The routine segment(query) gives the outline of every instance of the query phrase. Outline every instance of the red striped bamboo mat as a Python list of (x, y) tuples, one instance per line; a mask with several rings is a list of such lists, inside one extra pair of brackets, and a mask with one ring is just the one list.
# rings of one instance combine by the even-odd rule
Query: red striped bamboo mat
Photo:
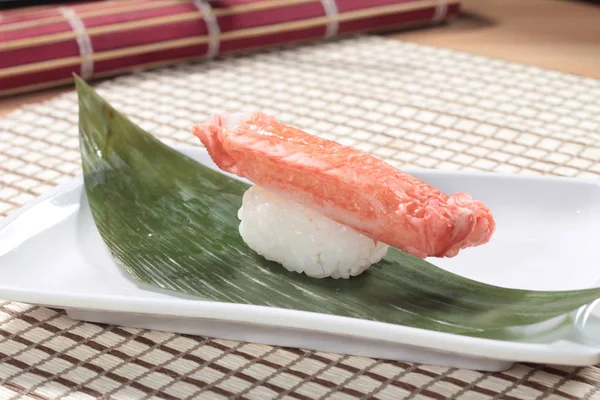
[[(600, 178), (600, 81), (457, 52), (374, 37), (357, 38), (208, 62), (195, 63), (128, 75), (101, 84), (100, 93), (149, 131), (168, 142), (198, 145), (189, 128), (215, 111), (262, 110), (313, 133), (366, 150), (395, 165), (450, 169), (468, 169)], [(70, 320), (63, 311), (0, 300), (0, 399), (227, 399), (472, 399), (600, 399), (600, 367), (573, 368), (550, 365), (517, 364), (505, 372), (493, 373), (382, 360), (87, 323)], [(77, 134), (76, 95), (72, 92), (48, 102), (26, 106), (0, 120), (0, 215), (5, 215), (80, 171)]]
[(305, 41), (315, 41), (366, 31), (377, 31), (434, 24), (448, 20), (459, 12), (460, 0), (217, 0), (114, 0), (59, 7), (42, 7), (29, 10), (0, 12), (0, 97), (70, 83), (72, 73), (76, 72), (86, 79), (114, 76), (130, 71), (177, 63), (188, 60), (207, 59), (222, 55)]

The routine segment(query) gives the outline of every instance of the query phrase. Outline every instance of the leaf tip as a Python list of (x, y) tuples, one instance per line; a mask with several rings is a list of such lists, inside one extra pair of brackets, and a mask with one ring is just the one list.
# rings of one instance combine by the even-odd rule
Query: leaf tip
[(76, 73), (74, 72), (72, 73), (75, 84), (75, 86), (79, 89), (88, 86), (87, 83)]

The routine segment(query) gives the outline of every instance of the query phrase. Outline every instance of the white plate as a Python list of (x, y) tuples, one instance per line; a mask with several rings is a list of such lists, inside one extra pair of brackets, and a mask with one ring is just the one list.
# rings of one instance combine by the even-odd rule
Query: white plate
[[(586, 309), (582, 324), (575, 324), (565, 317), (534, 326), (513, 328), (515, 340), (508, 341), (474, 338), (396, 325), (314, 313), (266, 307), (202, 301), (159, 291), (134, 282), (115, 264), (97, 231), (84, 195), (81, 177), (76, 177), (0, 222), (0, 298), (67, 309), (67, 314), (76, 319), (223, 338), (381, 358), (494, 371), (505, 369), (517, 361), (573, 365), (592, 365), (600, 362), (600, 339), (596, 342), (584, 332), (596, 330), (599, 319)], [(517, 288), (558, 290), (590, 287), (600, 280), (597, 251), (600, 234), (600, 185), (596, 182), (558, 178), (547, 178), (491, 174), (411, 170), (415, 175), (447, 192), (466, 191), (490, 205), (497, 221), (497, 231), (489, 244), (464, 251), (457, 258), (433, 260), (441, 267), (487, 283)], [(179, 150), (207, 165), (216, 168), (205, 152), (198, 148), (180, 146)]]

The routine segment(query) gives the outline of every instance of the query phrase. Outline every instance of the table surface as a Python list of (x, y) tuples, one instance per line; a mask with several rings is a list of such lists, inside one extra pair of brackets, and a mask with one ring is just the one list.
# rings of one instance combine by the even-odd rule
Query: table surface
[[(600, 8), (598, 2), (577, 0), (463, 0), (463, 14), (453, 22), (447, 25), (393, 33), (392, 37), (417, 43), (433, 45), (513, 61), (524, 63), (589, 77), (600, 78)], [(0, 115), (4, 115), (24, 104), (34, 103), (49, 99), (72, 88), (59, 88), (0, 100)]]

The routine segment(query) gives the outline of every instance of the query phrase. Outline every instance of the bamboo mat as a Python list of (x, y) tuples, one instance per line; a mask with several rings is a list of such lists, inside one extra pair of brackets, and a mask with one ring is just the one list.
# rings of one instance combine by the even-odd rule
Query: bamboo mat
[[(165, 141), (199, 145), (190, 133), (191, 126), (217, 111), (262, 110), (308, 131), (370, 152), (397, 166), (498, 171), (600, 178), (600, 81), (452, 51), (372, 37), (357, 38), (128, 75), (102, 84), (98, 91), (140, 125)], [(0, 399), (88, 399), (97, 398), (130, 399), (236, 398), (259, 399), (285, 398), (296, 399), (600, 399), (600, 367), (579, 368), (519, 364), (502, 373), (489, 373), (300, 350), (79, 322), (69, 319), (63, 311), (0, 300)], [(53, 100), (24, 107), (0, 120), (0, 212), (3, 216), (80, 171), (77, 135), (77, 107), (74, 92)]]
[(0, 97), (68, 84), (72, 81), (71, 73), (76, 70), (85, 79), (117, 76), (130, 71), (176, 64), (182, 61), (211, 59), (218, 55), (230, 54), (286, 44), (326, 39), (360, 33), (401, 29), (443, 23), (454, 19), (460, 9), (461, 0), (224, 0), (210, 2), (203, 0), (111, 0), (107, 1), (52, 7), (40, 10), (27, 10), (0, 13)]

